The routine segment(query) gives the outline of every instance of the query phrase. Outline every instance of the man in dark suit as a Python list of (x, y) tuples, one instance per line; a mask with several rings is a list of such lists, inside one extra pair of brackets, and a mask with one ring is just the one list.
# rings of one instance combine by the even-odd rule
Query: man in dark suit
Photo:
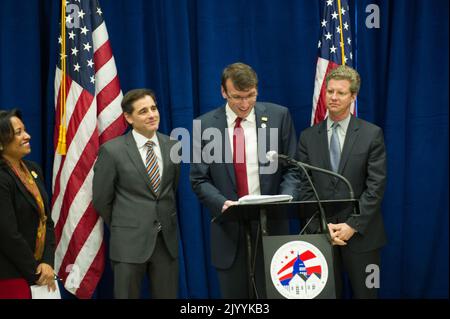
[(114, 275), (114, 294), (116, 298), (139, 298), (141, 283), (144, 275), (148, 274), (150, 285), (150, 293), (153, 298), (176, 298), (178, 285), (178, 254), (176, 192), (179, 175), (179, 165), (172, 162), (170, 158), (170, 149), (176, 143), (157, 131), (160, 119), (154, 92), (146, 88), (129, 91), (123, 98), (122, 107), (126, 120), (133, 128), (130, 132), (107, 143), (100, 148), (99, 156), (94, 168), (93, 191), (93, 205), (110, 228), (110, 254)]
[[(226, 104), (198, 118), (201, 124), (201, 132), (196, 136), (208, 135), (212, 127), (220, 132), (220, 139), (207, 143), (203, 140), (199, 143), (200, 149), (196, 149), (194, 140), (194, 152), (202, 152), (203, 157), (199, 163), (194, 160), (191, 165), (190, 178), (193, 189), (199, 199), (209, 210), (213, 217), (217, 217), (244, 195), (265, 195), (286, 194), (295, 196), (296, 176), (292, 168), (278, 167), (271, 171), (265, 158), (265, 152), (272, 149), (290, 156), (295, 156), (296, 146), (296, 135), (288, 108), (273, 104), (256, 102), (258, 77), (251, 67), (242, 63), (234, 63), (225, 68), (222, 75), (221, 91)], [(211, 256), (213, 266), (217, 269), (223, 298), (249, 298), (246, 257), (243, 225), (238, 222), (228, 222), (220, 223), (212, 222), (211, 227)], [(255, 272), (258, 297), (265, 297), (264, 271), (260, 241), (259, 243)], [(205, 158), (212, 143), (217, 146), (210, 158)], [(278, 232), (287, 232), (287, 228), (278, 227)], [(270, 231), (274, 232), (275, 225), (268, 225)], [(254, 225), (253, 237), (257, 231), (258, 225)]]
[[(342, 286), (341, 268), (348, 273), (354, 298), (377, 298), (377, 287), (366, 284), (369, 269), (376, 269), (380, 264), (380, 249), (386, 243), (386, 239), (381, 212), (381, 204), (385, 187), (386, 175), (386, 156), (382, 128), (350, 115), (350, 109), (359, 91), (360, 83), (360, 76), (352, 67), (340, 66), (330, 72), (326, 79), (326, 99), (328, 118), (314, 126), (306, 129), (300, 135), (298, 151), (299, 160), (308, 164), (337, 172), (347, 178), (353, 187), (355, 197), (359, 200), (360, 216), (351, 216), (351, 210), (327, 211), (328, 225), (335, 249), (335, 260), (338, 295), (340, 295)], [(349, 197), (349, 190), (343, 182), (331, 176), (312, 171), (312, 180), (317, 190), (320, 199), (345, 199)], [(305, 178), (303, 178), (300, 194), (302, 200), (315, 199)]]

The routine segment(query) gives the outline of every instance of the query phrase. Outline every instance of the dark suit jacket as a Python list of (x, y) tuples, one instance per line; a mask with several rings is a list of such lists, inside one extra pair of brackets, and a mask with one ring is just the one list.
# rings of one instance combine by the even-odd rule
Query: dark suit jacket
[(144, 263), (152, 256), (158, 233), (158, 225), (161, 224), (164, 240), (171, 255), (175, 258), (178, 253), (177, 226), (176, 191), (178, 184), (180, 165), (173, 163), (170, 159), (170, 149), (177, 142), (171, 140), (165, 135), (157, 133), (163, 161), (163, 172), (159, 194), (155, 196), (151, 187), (149, 178), (131, 131), (125, 135), (114, 139), (104, 144), (100, 149), (98, 158), (94, 167), (93, 190), (93, 204), (110, 229), (110, 258), (115, 261), (130, 263)]
[(41, 170), (34, 162), (24, 161), (29, 170), (34, 172), (39, 176), (35, 179), (45, 205), (45, 210), (47, 215), (45, 248), (42, 260), (36, 261), (34, 257), (37, 230), (39, 223), (39, 210), (34, 198), (27, 190), (11, 169), (4, 163), (0, 161), (0, 279), (17, 278), (24, 278), (30, 285), (35, 283), (38, 278), (35, 273), (37, 266), (41, 263), (46, 263), (53, 267), (54, 263), (55, 238), (54, 233), (54, 225), (49, 213), (48, 198), (43, 180), (43, 175)]
[[(194, 160), (191, 165), (190, 178), (193, 189), (199, 199), (209, 210), (213, 217), (220, 215), (225, 200), (238, 200), (233, 162), (224, 163), (224, 154), (232, 154), (227, 128), (225, 105), (197, 118), (202, 122), (200, 132), (196, 131), (195, 124), (193, 136), (201, 136), (206, 128), (217, 128), (221, 133), (222, 159), (220, 163), (215, 162), (208, 164), (203, 160), (199, 163), (195, 163), (195, 153), (200, 152), (209, 141), (202, 141), (200, 145), (194, 145)], [(264, 122), (267, 130), (263, 130), (267, 150), (262, 150), (262, 154), (270, 150), (275, 150), (271, 146), (269, 133), (271, 128), (278, 129), (278, 136), (276, 140), (278, 144), (278, 153), (290, 156), (295, 156), (296, 146), (296, 133), (288, 109), (275, 104), (258, 102), (255, 106), (256, 127), (261, 128)], [(211, 223), (211, 244), (212, 262), (215, 267), (226, 269), (232, 265), (237, 250), (239, 231), (238, 223), (229, 222), (221, 224)], [(297, 196), (295, 170), (280, 165), (274, 174), (261, 174), (261, 169), (269, 164), (260, 162), (260, 184), (261, 194), (266, 195), (287, 194)], [(267, 117), (267, 121), (262, 120)]]
[[(355, 198), (359, 199), (361, 216), (351, 218), (349, 210), (327, 212), (328, 222), (346, 223), (357, 231), (348, 242), (348, 247), (352, 250), (358, 252), (369, 251), (381, 247), (386, 243), (386, 239), (381, 211), (381, 206), (386, 180), (386, 156), (383, 135), (381, 128), (363, 120), (352, 116), (349, 123), (341, 156), (338, 173), (347, 178), (353, 187)], [(297, 156), (300, 161), (315, 166), (331, 170), (326, 122), (326, 120), (312, 127), (305, 129), (300, 136)], [(320, 199), (324, 200), (331, 199), (349, 199), (349, 191), (345, 184), (331, 176), (313, 171), (312, 180), (317, 190)], [(300, 194), (302, 200), (316, 200), (306, 180), (303, 176), (301, 185)]]

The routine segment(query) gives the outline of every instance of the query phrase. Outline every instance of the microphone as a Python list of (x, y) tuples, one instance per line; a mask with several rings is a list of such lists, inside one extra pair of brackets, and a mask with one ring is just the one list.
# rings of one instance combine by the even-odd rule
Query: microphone
[[(328, 241), (332, 243), (331, 235), (330, 235), (326, 221), (326, 216), (322, 204), (315, 187), (304, 165), (301, 165), (302, 163), (296, 161), (289, 157), (285, 155), (279, 154), (275, 151), (271, 150), (266, 153), (266, 158), (271, 162), (279, 159), (283, 159), (288, 163), (292, 165), (299, 166), (304, 172), (316, 198), (319, 209), (320, 214), (320, 218), (322, 233), (326, 234)], [(300, 232), (300, 236), (306, 228), (316, 215), (317, 211), (309, 220)]]
[(271, 150), (273, 151), (268, 151), (266, 154), (266, 158), (271, 162), (278, 159), (282, 159), (291, 164), (298, 165), (298, 166), (321, 172), (325, 174), (333, 175), (341, 180), (346, 184), (349, 191), (349, 195), (351, 200), (355, 200), (353, 189), (349, 181), (343, 176), (332, 171), (324, 169), (314, 166), (298, 161), (295, 160), (286, 155), (280, 154), (279, 154), (275, 151)]
[[(355, 200), (354, 195), (353, 189), (349, 181), (343, 176), (332, 171), (324, 169), (301, 162), (297, 161), (286, 155), (280, 154), (273, 150), (266, 153), (266, 158), (271, 162), (276, 160), (281, 159), (285, 161), (290, 164), (298, 166), (303, 170), (313, 191), (318, 203), (320, 215), (321, 215), (321, 222), (322, 228), (327, 230), (328, 237), (331, 243), (331, 239), (326, 222), (326, 218), (325, 213), (317, 192), (313, 183), (306, 169), (314, 170), (322, 173), (334, 176), (338, 178), (343, 181), (347, 186), (349, 190), (349, 195), (351, 200)], [(358, 216), (355, 205), (354, 204), (352, 216)]]

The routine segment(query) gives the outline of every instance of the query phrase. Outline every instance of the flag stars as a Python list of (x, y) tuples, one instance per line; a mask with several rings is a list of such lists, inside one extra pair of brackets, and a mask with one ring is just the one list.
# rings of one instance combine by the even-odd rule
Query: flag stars
[(77, 55), (77, 54), (79, 51), (76, 47), (71, 49), (72, 53), (72, 55), (78, 56)]
[(343, 8), (341, 10), (342, 15), (344, 16), (347, 11)]
[(327, 6), (332, 6), (333, 2), (333, 0), (327, 0)]
[(327, 22), (325, 19), (321, 21), (321, 25), (322, 27), (326, 27), (327, 23)]
[(63, 60), (68, 56), (64, 54), (64, 56), (61, 52), (60, 54), (60, 59)]
[(345, 22), (344, 25), (344, 29), (347, 30), (349, 29), (349, 26), (347, 22)]
[(83, 26), (81, 29), (81, 34), (87, 35), (88, 30), (89, 31), (86, 27), (87, 26)]
[(337, 27), (336, 28), (336, 33), (339, 33), (340, 35), (341, 30), (339, 26)]
[(347, 63), (348, 59), (344, 54), (344, 62)]
[(338, 15), (335, 10), (331, 15), (332, 15), (332, 19), (337, 19)]
[(328, 32), (329, 33), (325, 34), (326, 41), (327, 40), (331, 40), (332, 36), (332, 34)]
[(90, 82), (94, 84), (95, 82), (95, 76), (94, 75), (90, 77)]
[(101, 17), (102, 13), (102, 12), (100, 8), (97, 8), (97, 11), (96, 11), (98, 15), (100, 15)]
[(330, 53), (336, 53), (337, 48), (333, 45), (330, 49)]
[(74, 66), (74, 70), (75, 72), (79, 72), (80, 68), (80, 66), (77, 62)]
[(71, 24), (72, 22), (73, 16), (71, 15), (67, 16), (66, 17), (66, 24)]
[(353, 59), (353, 55), (351, 51), (350, 53), (350, 59), (352, 60)]
[(349, 38), (351, 37), (347, 38), (347, 42), (350, 46), (351, 44), (351, 38)]
[(78, 13), (78, 18), (83, 19), (85, 14), (87, 14), (82, 10), (81, 9)]
[(70, 31), (68, 35), (69, 35), (69, 39), (70, 39), (74, 40), (75, 38), (75, 33), (72, 31)]
[(60, 35), (58, 38), (58, 43), (61, 44), (62, 42), (62, 38)]
[(91, 45), (88, 43), (90, 42), (83, 44), (84, 48), (83, 49), (87, 51), (89, 51), (91, 49)]
[(322, 47), (321, 46), (321, 41), (319, 40), (318, 44), (318, 48)]
[(88, 61), (87, 59), (87, 63), (88, 67), (92, 68), (94, 64), (92, 60), (93, 59), (89, 59)]

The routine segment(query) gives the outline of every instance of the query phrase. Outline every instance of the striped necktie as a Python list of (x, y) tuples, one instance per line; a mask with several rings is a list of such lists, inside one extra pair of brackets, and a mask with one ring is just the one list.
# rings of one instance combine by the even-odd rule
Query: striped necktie
[(147, 146), (146, 163), (146, 170), (149, 177), (151, 186), (155, 194), (157, 194), (159, 190), (161, 180), (160, 176), (159, 167), (156, 155), (153, 148), (156, 144), (152, 141), (148, 141), (145, 145)]

